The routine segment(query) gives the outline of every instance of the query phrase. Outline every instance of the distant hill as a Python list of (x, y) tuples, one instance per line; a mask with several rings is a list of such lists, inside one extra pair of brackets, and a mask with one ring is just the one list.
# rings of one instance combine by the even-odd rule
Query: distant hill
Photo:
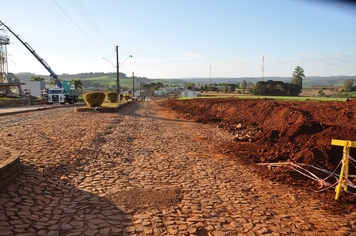
[[(108, 85), (112, 85), (116, 84), (117, 77), (116, 73), (112, 73), (94, 72), (96, 73), (91, 73), (69, 74), (62, 74), (57, 76), (61, 80), (78, 80), (96, 82), (102, 84)], [(135, 77), (135, 82), (141, 82), (145, 84), (161, 82), (161, 83), (171, 85), (184, 85), (187, 81), (180, 79), (149, 79), (145, 77)], [(51, 75), (40, 75), (27, 72), (23, 72), (14, 74), (19, 78), (22, 83), (30, 82), (31, 77), (41, 77), (48, 81), (49, 81)], [(120, 73), (120, 86), (125, 86), (132, 87), (132, 77), (128, 77), (125, 73)]]
[[(259, 77), (251, 77), (229, 78), (218, 77), (210, 78), (178, 78), (174, 79), (170, 78), (159, 78), (151, 79), (144, 77), (135, 77), (135, 82), (150, 83), (155, 83), (160, 82), (164, 84), (171, 85), (184, 85), (184, 83), (191, 82), (199, 84), (216, 83), (232, 83), (230, 84), (242, 83), (243, 81), (255, 83), (262, 79)], [(57, 76), (62, 80), (88, 80), (98, 82), (98, 83), (112, 85), (116, 83), (116, 73), (90, 72), (91, 73), (69, 74), (62, 74)], [(303, 86), (309, 87), (314, 86), (329, 86), (333, 85), (342, 86), (346, 78), (347, 79), (356, 79), (356, 75), (354, 76), (329, 76), (331, 77), (313, 76), (305, 77), (303, 80)], [(38, 77), (39, 76), (45, 78), (46, 81), (51, 77), (48, 75), (38, 75), (27, 72), (14, 74), (23, 82), (29, 82), (32, 76)], [(120, 73), (120, 79), (122, 83), (128, 86), (132, 83), (132, 77), (128, 77), (125, 73)], [(270, 80), (287, 82), (291, 82), (291, 77), (265, 77), (264, 79), (265, 81)]]
[[(347, 79), (355, 79), (356, 83), (356, 76), (332, 76), (328, 77), (316, 76), (311, 76), (303, 78), (303, 86), (309, 87), (316, 86), (342, 86), (346, 78)], [(218, 78), (179, 78), (180, 81), (190, 82), (202, 84), (213, 83), (229, 83), (233, 84), (240, 83), (240, 85), (243, 81), (255, 83), (261, 80), (261, 77), (252, 77), (230, 78), (226, 78), (220, 77)], [(275, 81), (290, 82), (292, 77), (264, 77), (264, 81), (272, 80)], [(165, 79), (157, 79), (157, 81), (165, 81)], [(169, 79), (172, 80), (174, 79)]]
[(29, 79), (33, 76), (35, 77), (39, 76), (43, 77), (44, 76), (34, 74), (32, 73), (27, 72), (23, 72), (21, 73), (14, 73), (16, 77), (18, 77), (19, 78), (21, 82), (27, 82), (31, 80)]

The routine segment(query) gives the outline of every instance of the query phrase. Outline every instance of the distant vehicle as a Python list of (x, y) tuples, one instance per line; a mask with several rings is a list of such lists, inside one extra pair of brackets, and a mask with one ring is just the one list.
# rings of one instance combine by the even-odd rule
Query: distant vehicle
[(146, 102), (150, 102), (151, 100), (151, 98), (150, 97), (146, 97), (145, 100)]

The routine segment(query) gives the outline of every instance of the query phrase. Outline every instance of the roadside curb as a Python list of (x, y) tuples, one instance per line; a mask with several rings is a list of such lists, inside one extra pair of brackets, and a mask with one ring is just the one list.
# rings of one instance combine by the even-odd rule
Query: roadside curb
[[(38, 108), (28, 106), (24, 107), (24, 106), (11, 107), (7, 107), (2, 109), (0, 107), (0, 116), (5, 116), (10, 115), (23, 113), (35, 111), (40, 111), (50, 109), (63, 108), (67, 108), (75, 106), (81, 106), (84, 104), (73, 104), (69, 105), (47, 106), (38, 107)], [(8, 111), (4, 112), (4, 110), (9, 110), (11, 109), (15, 109), (12, 111)]]
[(133, 102), (134, 101), (130, 101), (125, 103), (118, 105), (120, 106), (109, 108), (111, 107), (100, 107), (102, 106), (94, 107), (90, 107), (86, 106), (74, 108), (74, 111), (77, 112), (93, 112), (110, 113), (114, 113), (118, 111), (129, 104), (132, 104)]
[(12, 149), (4, 146), (0, 146), (0, 154), (4, 156), (1, 157), (5, 160), (1, 161), (0, 162), (0, 190), (8, 183), (17, 177), (17, 176), (20, 171), (20, 159), (19, 152)]

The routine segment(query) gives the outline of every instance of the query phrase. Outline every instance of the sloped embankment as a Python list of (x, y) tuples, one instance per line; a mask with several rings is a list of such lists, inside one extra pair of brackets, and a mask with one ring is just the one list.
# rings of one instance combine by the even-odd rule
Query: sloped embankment
[[(280, 101), (264, 99), (248, 99), (231, 98), (227, 99), (207, 99), (177, 100), (164, 100), (161, 104), (190, 119), (198, 122), (216, 124), (218, 128), (224, 129), (232, 134), (234, 138), (221, 149), (237, 158), (246, 162), (252, 161), (256, 163), (273, 162), (284, 162), (288, 161), (313, 165), (330, 170), (335, 170), (342, 157), (342, 147), (332, 146), (330, 140), (335, 139), (356, 141), (356, 99), (344, 102), (292, 101)], [(286, 182), (295, 180), (289, 179), (289, 175), (281, 174), (278, 178)], [(351, 149), (351, 156), (356, 156), (356, 150)], [(350, 166), (350, 174), (353, 170), (353, 166)]]

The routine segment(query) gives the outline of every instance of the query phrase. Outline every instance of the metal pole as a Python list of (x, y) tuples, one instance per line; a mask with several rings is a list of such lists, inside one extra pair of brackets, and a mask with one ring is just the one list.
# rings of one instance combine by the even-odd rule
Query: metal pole
[(139, 93), (139, 98), (141, 99), (142, 96), (141, 96), (142, 82), (139, 82), (139, 90), (140, 88)]
[(132, 98), (134, 98), (134, 72), (132, 72), (132, 77), (133, 81), (132, 88), (133, 86), (132, 94), (133, 94)]
[(118, 46), (116, 46), (116, 60), (117, 76), (117, 84), (116, 82), (118, 97), (118, 101), (120, 101), (120, 85), (119, 81), (120, 83), (119, 78), (119, 59), (118, 50)]

